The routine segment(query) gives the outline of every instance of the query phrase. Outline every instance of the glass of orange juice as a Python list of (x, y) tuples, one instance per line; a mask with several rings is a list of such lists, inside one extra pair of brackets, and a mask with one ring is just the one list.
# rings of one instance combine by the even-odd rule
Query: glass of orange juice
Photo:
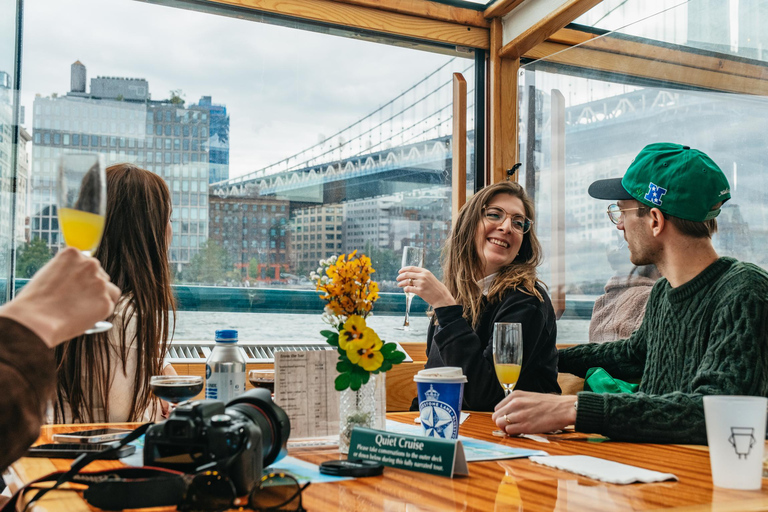
[[(106, 178), (102, 155), (95, 153), (64, 153), (60, 159), (57, 177), (58, 203), (58, 217), (65, 244), (76, 248), (88, 256), (98, 247), (104, 230), (106, 207)], [(112, 324), (105, 321), (99, 321), (86, 334), (103, 332), (112, 328)]]
[(522, 333), (522, 326), (518, 323), (503, 323), (499, 322), (494, 324), (493, 337), (493, 349), (494, 365), (497, 377), (504, 390), (506, 396), (513, 390), (519, 378), (521, 369), (523, 352)]

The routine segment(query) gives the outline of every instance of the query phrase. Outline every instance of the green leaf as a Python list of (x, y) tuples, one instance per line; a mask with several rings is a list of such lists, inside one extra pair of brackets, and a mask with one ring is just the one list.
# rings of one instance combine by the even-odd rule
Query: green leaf
[(383, 361), (381, 366), (378, 370), (379, 373), (383, 373), (388, 371), (392, 368), (392, 364), (388, 361), (387, 360)]
[(337, 351), (339, 354), (340, 355), (340, 359), (345, 360), (347, 360), (348, 359), (346, 353), (347, 352), (339, 347), (337, 347)]
[(323, 337), (328, 338), (335, 334), (338, 334), (333, 331), (328, 330), (324, 330), (319, 333), (323, 336)]
[(335, 386), (336, 391), (342, 391), (350, 387), (350, 374), (346, 373), (342, 373), (334, 380)]
[(385, 359), (393, 364), (397, 364), (401, 363), (405, 360), (406, 356), (403, 352), (397, 351), (396, 351), (389, 357)]
[(358, 373), (354, 372), (349, 375), (349, 388), (355, 391), (359, 390), (362, 384), (362, 378)]
[(326, 342), (335, 347), (339, 347), (339, 340), (338, 333), (335, 333), (331, 331), (322, 331), (324, 332), (328, 332), (331, 334), (330, 335), (326, 337)]
[(337, 363), (336, 368), (339, 373), (347, 373), (352, 371), (352, 364), (348, 359), (344, 358)]
[(362, 376), (362, 382), (363, 384), (367, 384), (369, 381), (370, 377), (370, 373), (366, 371)]
[(385, 358), (390, 355), (397, 350), (397, 345), (394, 343), (387, 343), (382, 346), (381, 350), (382, 356), (383, 354)]

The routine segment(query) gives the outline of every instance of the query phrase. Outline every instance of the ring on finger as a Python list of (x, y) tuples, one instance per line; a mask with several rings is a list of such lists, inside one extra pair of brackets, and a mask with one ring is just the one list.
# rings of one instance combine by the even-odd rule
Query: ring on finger
[(410, 278), (410, 286), (413, 287), (414, 287), (414, 282), (413, 278)]
[(507, 414), (503, 414), (505, 415), (503, 416), (507, 424), (511, 424), (512, 423), (507, 416)]

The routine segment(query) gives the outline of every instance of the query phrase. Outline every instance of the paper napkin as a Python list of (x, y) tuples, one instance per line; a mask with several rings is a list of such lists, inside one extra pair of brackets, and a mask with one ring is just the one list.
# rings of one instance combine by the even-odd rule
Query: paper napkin
[(531, 461), (551, 467), (574, 473), (609, 483), (626, 484), (637, 482), (647, 483), (679, 479), (673, 474), (659, 472), (589, 456), (550, 456), (546, 457), (536, 456), (528, 457)]

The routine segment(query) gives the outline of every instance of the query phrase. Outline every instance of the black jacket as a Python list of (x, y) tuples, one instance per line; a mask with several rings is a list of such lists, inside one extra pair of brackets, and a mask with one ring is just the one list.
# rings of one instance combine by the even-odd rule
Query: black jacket
[[(475, 331), (462, 316), (463, 309), (460, 305), (437, 308), (435, 314), (438, 326), (434, 321), (430, 324), (427, 341), (427, 360), (425, 368), (448, 366), (461, 367), (468, 381), (464, 389), (463, 410), (480, 411), (493, 411), (494, 407), (505, 395), (496, 376), (493, 363), (492, 338), (493, 324), (497, 322), (515, 322), (523, 324), (523, 359), (521, 373), (515, 389), (543, 393), (561, 393), (557, 380), (557, 366), (556, 329), (555, 314), (548, 295), (543, 288), (536, 286), (544, 301), (517, 290), (511, 290), (498, 302), (491, 304), (483, 297), (484, 305), (480, 322)], [(418, 398), (413, 401), (411, 409), (418, 410)]]

